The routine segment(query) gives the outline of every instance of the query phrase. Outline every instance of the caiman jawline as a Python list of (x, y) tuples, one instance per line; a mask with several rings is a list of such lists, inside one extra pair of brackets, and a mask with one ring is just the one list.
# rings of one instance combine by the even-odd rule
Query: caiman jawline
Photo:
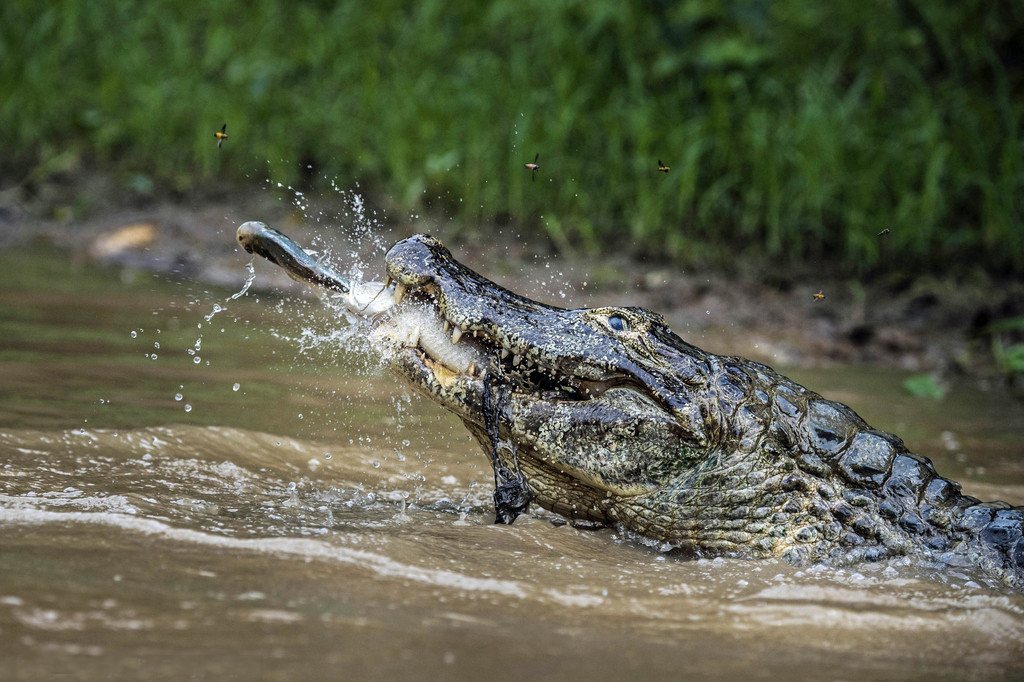
[(375, 336), (407, 350), (414, 350), (420, 363), (430, 370), (438, 382), (446, 386), (459, 376), (472, 381), (481, 381), (485, 372), (497, 372), (514, 386), (515, 392), (524, 392), (549, 400), (585, 400), (599, 397), (610, 386), (602, 382), (561, 375), (550, 365), (544, 364), (530, 346), (515, 344), (497, 328), (470, 321), (455, 314), (435, 285), (408, 286), (398, 282), (392, 292), (395, 304), (384, 318), (379, 320)]

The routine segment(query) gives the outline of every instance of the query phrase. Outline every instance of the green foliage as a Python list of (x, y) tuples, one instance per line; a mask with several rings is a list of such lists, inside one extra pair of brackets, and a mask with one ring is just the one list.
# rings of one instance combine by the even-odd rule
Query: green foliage
[(985, 330), (990, 334), (996, 334), (1012, 332), (1024, 332), (1024, 316), (1011, 318), (999, 320), (989, 325)]
[(1024, 374), (1024, 344), (1018, 343), (1004, 348), (1000, 347), (1001, 352), (997, 356), (997, 360), (999, 364), (1007, 374)]
[(992, 353), (998, 367), (1005, 375), (1024, 375), (1024, 343), (1020, 342), (1021, 337), (1024, 332), (1024, 316), (999, 320), (989, 325), (985, 330), (991, 337)]
[(927, 374), (912, 375), (904, 381), (903, 386), (906, 391), (914, 397), (940, 400), (946, 395), (946, 389), (938, 383), (934, 376)]
[[(617, 0), (545, 2), (539, 0), (299, 3), (259, 0), (129, 2), (125, 0), (6, 0), (0, 4), (0, 139), (7, 169), (33, 169), (68, 152), (179, 189), (246, 174), (293, 182), (309, 162), (323, 175), (384, 188), (403, 211), (437, 204), (465, 225), (496, 220), (543, 228), (556, 243), (609, 250), (623, 245), (684, 260), (727, 259), (739, 249), (796, 259), (828, 254), (857, 270), (890, 263), (941, 267), (972, 260), (1024, 273), (1024, 66), (1018, 56), (1024, 37), (1024, 5), (1006, 0), (925, 3), (908, 0), (843, 3), (779, 0), (624, 3)], [(521, 165), (539, 151), (542, 166), (535, 184)], [(218, 151), (211, 135), (226, 120), (231, 138)], [(655, 172), (659, 157), (673, 168), (667, 176)]]

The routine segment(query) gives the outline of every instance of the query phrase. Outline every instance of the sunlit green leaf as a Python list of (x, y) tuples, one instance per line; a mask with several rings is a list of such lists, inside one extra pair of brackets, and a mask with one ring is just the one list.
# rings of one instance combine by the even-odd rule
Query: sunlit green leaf
[(933, 375), (929, 374), (918, 374), (910, 377), (904, 381), (903, 386), (906, 391), (912, 395), (919, 398), (928, 398), (936, 400), (942, 399), (946, 393), (946, 389), (939, 384)]

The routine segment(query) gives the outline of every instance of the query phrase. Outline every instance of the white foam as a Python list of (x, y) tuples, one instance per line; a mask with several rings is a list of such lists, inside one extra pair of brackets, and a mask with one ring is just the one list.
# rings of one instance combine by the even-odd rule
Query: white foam
[(332, 545), (326, 542), (302, 538), (233, 538), (212, 535), (193, 530), (174, 527), (155, 520), (104, 512), (89, 513), (77, 512), (58, 512), (24, 508), (20, 509), (0, 508), (0, 525), (37, 525), (79, 523), (111, 526), (125, 531), (160, 537), (171, 541), (275, 555), (298, 556), (353, 565), (373, 572), (382, 577), (396, 578), (464, 591), (487, 592), (509, 597), (525, 598), (527, 593), (523, 586), (515, 581), (472, 577), (458, 572), (420, 567), (402, 563), (376, 553)]

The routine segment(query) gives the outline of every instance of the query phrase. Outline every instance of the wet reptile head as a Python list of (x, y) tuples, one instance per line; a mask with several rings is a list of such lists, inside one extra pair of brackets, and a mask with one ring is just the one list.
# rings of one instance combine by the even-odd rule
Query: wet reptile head
[[(487, 450), (491, 446), (487, 421), (495, 419), (506, 457), (518, 460), (540, 505), (577, 518), (612, 521), (622, 500), (647, 495), (679, 479), (702, 463), (716, 436), (710, 403), (690, 396), (708, 394), (706, 354), (680, 340), (655, 313), (639, 308), (564, 309), (539, 303), (505, 289), (456, 261), (437, 239), (420, 235), (398, 242), (386, 255), (387, 274), (395, 283), (396, 305), (374, 333), (391, 348), (390, 363), (416, 387), (459, 416)], [(504, 399), (494, 404), (495, 415), (485, 414), (485, 391), (498, 386)]]

